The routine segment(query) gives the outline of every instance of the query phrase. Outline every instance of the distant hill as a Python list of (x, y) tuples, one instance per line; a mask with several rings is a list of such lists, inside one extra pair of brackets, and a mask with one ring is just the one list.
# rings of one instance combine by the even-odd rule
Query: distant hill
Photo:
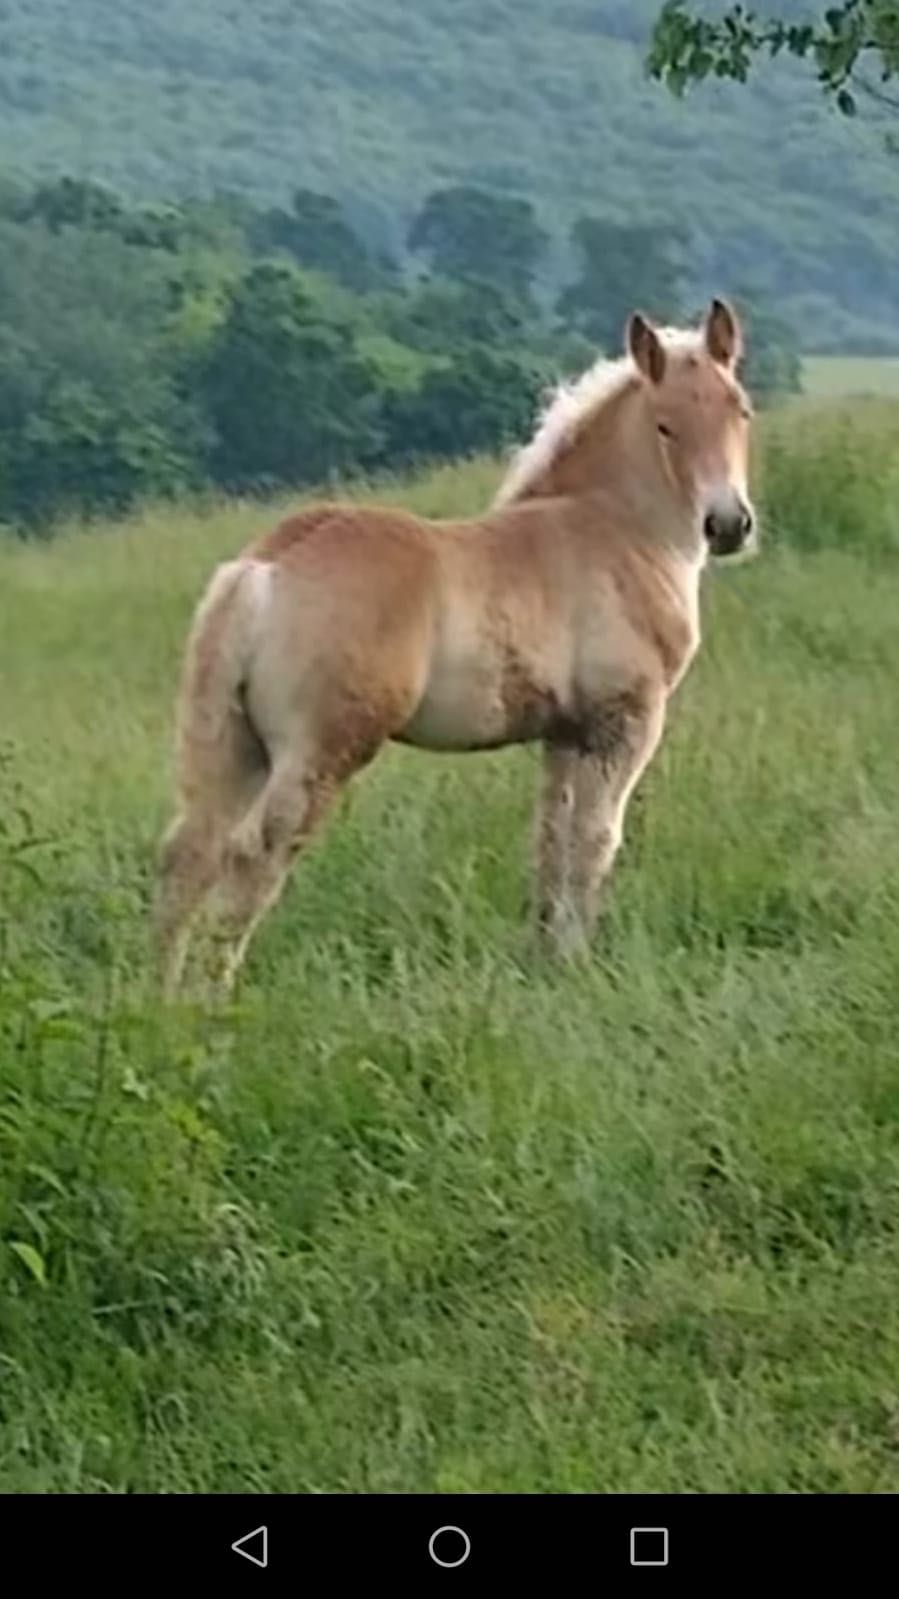
[(462, 178), (531, 197), (561, 241), (575, 215), (586, 211), (690, 221), (695, 233), (696, 290), (750, 284), (788, 297), (808, 348), (899, 348), (899, 273), (896, 269), (899, 161), (886, 150), (883, 122), (871, 112), (850, 123), (823, 105), (808, 74), (785, 64), (764, 72), (748, 87), (708, 86), (681, 105), (645, 78), (642, 59), (659, 0), (254, 0), (0, 0), (0, 134), (7, 168), (21, 175), (66, 171), (100, 177), (139, 195), (229, 188), (282, 199), (299, 183), (335, 193), (367, 236), (396, 247), (412, 209), (433, 186)]

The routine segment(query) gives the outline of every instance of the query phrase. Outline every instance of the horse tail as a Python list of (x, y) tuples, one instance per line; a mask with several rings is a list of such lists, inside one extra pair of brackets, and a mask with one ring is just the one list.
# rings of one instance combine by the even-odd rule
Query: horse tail
[(184, 804), (199, 800), (215, 805), (215, 792), (249, 757), (257, 763), (267, 757), (263, 742), (249, 715), (244, 690), (253, 657), (261, 613), (271, 574), (270, 564), (242, 557), (218, 568), (197, 608), (186, 647), (177, 715), (177, 754), (178, 784)]

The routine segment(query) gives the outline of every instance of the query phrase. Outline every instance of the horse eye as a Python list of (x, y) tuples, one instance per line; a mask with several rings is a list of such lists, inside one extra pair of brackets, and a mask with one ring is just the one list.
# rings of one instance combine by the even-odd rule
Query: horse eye
[(659, 434), (669, 440), (673, 440), (675, 436), (673, 432), (667, 424), (660, 422), (658, 425), (658, 430)]

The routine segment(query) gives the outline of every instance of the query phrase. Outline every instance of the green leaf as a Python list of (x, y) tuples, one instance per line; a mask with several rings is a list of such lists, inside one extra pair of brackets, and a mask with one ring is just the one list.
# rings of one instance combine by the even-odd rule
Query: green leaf
[(150, 1094), (149, 1086), (138, 1075), (132, 1066), (128, 1064), (124, 1071), (122, 1079), (122, 1092), (136, 1097), (145, 1103), (149, 1100)]
[(46, 1265), (43, 1256), (31, 1245), (22, 1241), (11, 1241), (9, 1246), (11, 1250), (23, 1264), (34, 1279), (43, 1288), (47, 1287)]
[(64, 1198), (67, 1198), (67, 1190), (58, 1176), (50, 1169), (35, 1163), (28, 1163), (25, 1169), (31, 1175), (37, 1178)]

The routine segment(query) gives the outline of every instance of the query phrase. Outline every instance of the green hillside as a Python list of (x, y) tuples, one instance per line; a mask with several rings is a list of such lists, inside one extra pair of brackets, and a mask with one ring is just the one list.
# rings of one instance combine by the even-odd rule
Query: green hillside
[(416, 0), (263, 0), (252, 8), (223, 0), (78, 0), (0, 0), (0, 101), (5, 159), (24, 175), (65, 170), (105, 178), (133, 193), (203, 192), (222, 186), (282, 199), (298, 182), (338, 194), (370, 235), (396, 243), (413, 208), (433, 185), (460, 178), (533, 197), (559, 237), (580, 211), (686, 220), (693, 225), (697, 288), (750, 281), (788, 295), (802, 318), (805, 345), (863, 348), (896, 318), (899, 301), (893, 258), (899, 163), (886, 152), (882, 129), (866, 116), (849, 124), (823, 105), (809, 76), (780, 65), (747, 88), (709, 86), (681, 105), (644, 77), (642, 59), (659, 0)]

